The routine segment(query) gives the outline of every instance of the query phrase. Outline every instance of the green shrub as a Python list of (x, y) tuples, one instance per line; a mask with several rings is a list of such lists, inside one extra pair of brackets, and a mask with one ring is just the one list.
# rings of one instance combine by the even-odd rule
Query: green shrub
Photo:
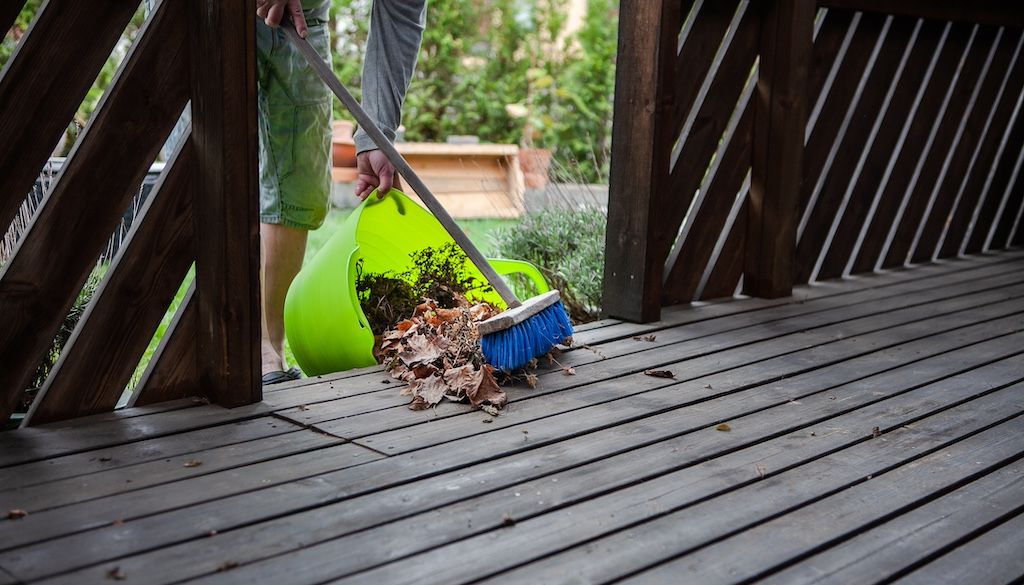
[(524, 215), (519, 225), (500, 229), (493, 233), (494, 248), (498, 256), (530, 261), (539, 267), (551, 285), (562, 292), (563, 300), (574, 322), (586, 322), (598, 318), (601, 308), (602, 280), (603, 276), (606, 216), (604, 211), (594, 206), (576, 209), (554, 208)]

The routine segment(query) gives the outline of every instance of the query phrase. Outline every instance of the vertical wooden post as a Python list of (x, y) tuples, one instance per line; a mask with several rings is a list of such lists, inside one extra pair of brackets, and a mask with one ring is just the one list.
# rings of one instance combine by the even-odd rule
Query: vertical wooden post
[(203, 391), (215, 402), (225, 406), (236, 406), (261, 400), (259, 345), (261, 326), (259, 303), (259, 269), (257, 88), (255, 56), (256, 15), (253, 0), (189, 0), (191, 55), (192, 125), (195, 162), (194, 205), (196, 242), (197, 333), (198, 376)]
[(762, 27), (759, 73), (756, 96), (748, 230), (745, 253), (744, 292), (754, 296), (769, 298), (788, 296), (792, 293), (798, 202), (802, 173), (805, 129), (808, 115), (807, 81), (813, 41), (813, 26), (817, 3), (813, 0), (771, 0), (765, 3)]
[(652, 242), (658, 219), (658, 202), (668, 178), (671, 144), (666, 116), (672, 104), (671, 85), (667, 80), (675, 64), (681, 8), (679, 0), (626, 0), (620, 5), (618, 51), (613, 126), (603, 299), (604, 311), (611, 316), (642, 322), (657, 320), (660, 315), (664, 261)]

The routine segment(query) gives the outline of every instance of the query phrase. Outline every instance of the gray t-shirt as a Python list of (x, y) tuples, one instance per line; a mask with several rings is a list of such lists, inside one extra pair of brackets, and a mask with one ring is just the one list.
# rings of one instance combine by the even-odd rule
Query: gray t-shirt
[[(425, 26), (427, 0), (374, 0), (362, 78), (362, 106), (389, 140), (394, 141), (401, 121), (401, 112), (403, 101), (410, 84)], [(354, 135), (357, 153), (377, 148), (367, 134), (360, 129)]]

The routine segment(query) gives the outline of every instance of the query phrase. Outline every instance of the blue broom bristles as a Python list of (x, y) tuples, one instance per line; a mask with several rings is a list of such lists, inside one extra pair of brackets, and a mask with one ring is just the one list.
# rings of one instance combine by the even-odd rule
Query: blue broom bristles
[(573, 329), (568, 316), (561, 302), (557, 302), (530, 318), (508, 329), (488, 334), (481, 339), (482, 352), (487, 361), (498, 370), (509, 372), (524, 367), (532, 360), (548, 353), (556, 345), (572, 337)]

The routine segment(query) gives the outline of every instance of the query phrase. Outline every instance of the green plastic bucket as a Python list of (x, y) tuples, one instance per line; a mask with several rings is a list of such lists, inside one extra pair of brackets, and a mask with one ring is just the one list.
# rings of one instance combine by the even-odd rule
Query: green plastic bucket
[[(376, 364), (372, 353), (374, 339), (358, 300), (355, 288), (357, 268), (361, 262), (363, 273), (404, 272), (411, 264), (410, 254), (429, 247), (439, 248), (453, 241), (440, 223), (427, 210), (393, 188), (387, 197), (379, 200), (374, 193), (352, 213), (325, 245), (298, 274), (290, 288), (285, 302), (285, 326), (287, 339), (298, 364), (307, 375), (318, 375)], [(538, 269), (530, 263), (516, 260), (490, 259), (491, 263), (500, 274), (520, 273), (531, 280), (540, 293), (548, 292), (549, 286)], [(481, 294), (482, 299), (504, 307), (496, 293)], [(468, 274), (484, 280), (478, 270), (467, 260)]]

